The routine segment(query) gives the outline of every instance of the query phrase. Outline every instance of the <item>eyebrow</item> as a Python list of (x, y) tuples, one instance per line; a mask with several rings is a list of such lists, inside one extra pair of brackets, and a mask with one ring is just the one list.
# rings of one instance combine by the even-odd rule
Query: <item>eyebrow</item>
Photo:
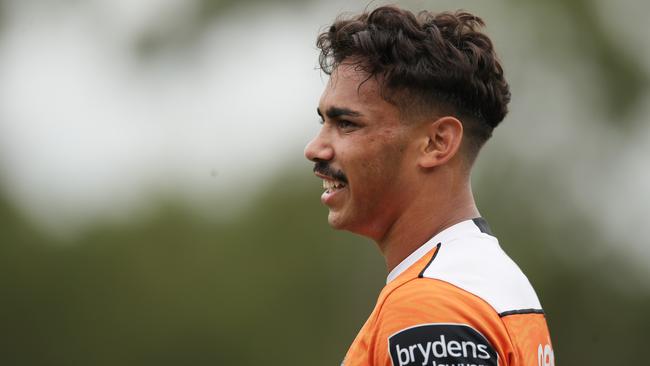
[[(342, 107), (329, 107), (325, 112), (326, 116), (333, 119), (338, 117), (345, 116), (358, 117), (363, 115), (360, 112), (352, 110), (348, 108)], [(317, 108), (317, 113), (322, 119), (323, 115), (321, 111), (320, 108)]]

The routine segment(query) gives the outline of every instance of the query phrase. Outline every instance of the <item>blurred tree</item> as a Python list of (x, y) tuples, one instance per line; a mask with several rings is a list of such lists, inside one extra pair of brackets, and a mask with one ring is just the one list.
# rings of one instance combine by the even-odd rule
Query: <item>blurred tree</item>
[[(316, 181), (306, 181), (306, 173), (286, 172), (256, 199), (256, 206), (227, 222), (200, 216), (174, 199), (165, 197), (154, 215), (122, 226), (99, 223), (70, 243), (61, 243), (41, 233), (12, 206), (0, 190), (0, 324), (0, 363), (11, 365), (83, 365), (270, 364), (337, 364), (370, 310), (384, 279), (383, 263), (372, 243), (327, 228), (324, 209), (317, 202), (319, 191)], [(645, 358), (645, 333), (650, 327), (650, 295), (635, 272), (611, 245), (607, 245), (596, 227), (576, 207), (566, 206), (566, 192), (547, 179), (554, 166), (540, 167), (534, 175), (523, 160), (513, 158), (483, 174), (477, 187), (479, 205), (506, 249), (529, 275), (547, 311), (559, 363), (568, 365), (637, 363)], [(609, 118), (611, 131), (619, 132), (648, 91), (648, 76), (639, 57), (622, 48), (596, 11), (597, 3), (580, 0), (512, 3), (531, 23), (539, 37), (534, 53), (572, 77), (572, 69), (564, 69), (567, 58), (575, 65), (593, 65), (597, 89), (604, 102), (590, 105), (618, 118)], [(143, 55), (155, 57), (160, 50), (190, 42), (234, 5), (234, 1), (194, 0), (197, 9), (190, 17), (155, 26), (134, 43)], [(571, 25), (571, 32), (553, 25), (559, 18)], [(2, 24), (5, 3), (0, 1), (0, 28)]]
[[(296, 15), (300, 14), (300, 8), (311, 3), (295, 0), (274, 0), (270, 1), (250, 0), (243, 1), (225, 0), (192, 0), (184, 4), (192, 9), (186, 16), (175, 17), (169, 21), (153, 24), (152, 27), (142, 33), (135, 42), (135, 47), (138, 55), (145, 59), (154, 57), (171, 48), (184, 48), (194, 43), (209, 30), (209, 27), (219, 22), (222, 18), (231, 15), (232, 9), (247, 9), (253, 13), (262, 9), (272, 9), (277, 6), (286, 9), (286, 5), (291, 5), (290, 9), (294, 10)], [(250, 27), (256, 26), (255, 22), (251, 22)]]
[[(538, 38), (531, 50), (539, 56), (553, 63), (555, 67), (563, 69), (567, 77), (576, 77), (574, 68), (594, 67), (593, 71), (589, 72), (587, 76), (597, 79), (590, 82), (598, 85), (599, 104), (592, 104), (590, 108), (603, 108), (609, 117), (605, 120), (619, 127), (625, 127), (630, 121), (631, 114), (639, 105), (647, 93), (650, 80), (647, 69), (642, 66), (642, 55), (630, 52), (616, 39), (622, 35), (616, 33), (604, 23), (608, 21), (613, 22), (617, 19), (598, 16), (598, 2), (578, 0), (527, 1), (523, 4), (510, 0), (511, 6), (520, 8), (520, 14), (530, 20), (530, 24), (536, 31)], [(557, 26), (560, 24), (569, 26)]]
[(96, 227), (74, 242), (63, 245), (40, 236), (6, 204), (0, 206), (3, 221), (0, 260), (4, 271), (1, 277), (3, 332), (0, 341), (0, 360), (3, 364), (128, 365), (221, 364), (284, 364), (291, 363), (330, 364), (338, 362), (359, 325), (357, 321), (366, 315), (382, 282), (382, 262), (369, 246), (359, 245), (358, 239), (342, 237), (328, 229), (314, 199), (318, 194), (312, 190), (292, 189), (284, 183), (277, 184), (260, 198), (256, 209), (227, 225), (193, 215), (191, 210), (176, 204), (163, 205), (154, 217), (125, 227)]
[[(647, 69), (642, 66), (642, 55), (626, 50), (616, 38), (621, 36), (613, 32), (611, 27), (607, 27), (605, 21), (614, 21), (598, 14), (599, 3), (586, 0), (575, 0), (529, 1), (521, 2), (510, 0), (511, 7), (531, 25), (536, 31), (537, 38), (528, 52), (546, 60), (564, 73), (569, 78), (575, 79), (579, 77), (576, 68), (585, 70), (589, 82), (600, 86), (588, 92), (598, 94), (598, 101), (586, 105), (590, 108), (602, 109), (609, 117), (605, 120), (619, 127), (626, 127), (631, 121), (629, 117), (642, 101), (648, 90), (650, 79)], [(136, 44), (140, 55), (151, 57), (170, 47), (180, 47), (192, 42), (201, 37), (210, 25), (219, 21), (220, 17), (227, 16), (233, 7), (245, 7), (249, 5), (272, 7), (289, 4), (299, 13), (298, 9), (308, 3), (291, 0), (277, 0), (270, 2), (261, 2), (257, 0), (240, 1), (226, 0), (192, 0), (192, 10), (186, 18), (174, 19), (174, 22), (159, 23), (142, 34)], [(414, 10), (422, 7), (421, 2), (406, 1)]]
[[(338, 362), (371, 308), (385, 276), (383, 263), (374, 245), (345, 233), (334, 232), (326, 225), (325, 210), (317, 204), (318, 190), (316, 182), (305, 182), (306, 173), (293, 174), (289, 172), (260, 195), (254, 208), (226, 224), (192, 214), (192, 209), (174, 203), (163, 204), (152, 217), (123, 226), (96, 226), (74, 242), (63, 245), (38, 234), (4, 199), (1, 205), (0, 290), (3, 331), (0, 340), (0, 360), (3, 364), (46, 365), (142, 365), (215, 364), (324, 365)], [(650, 318), (644, 310), (650, 305), (648, 292), (630, 291), (620, 284), (637, 280), (614, 251), (608, 250), (588, 224), (577, 219), (559, 227), (540, 212), (539, 204), (529, 196), (512, 194), (522, 182), (505, 183), (495, 173), (492, 182), (485, 181), (479, 193), (480, 204), (506, 249), (525, 270), (538, 291), (547, 312), (559, 361), (563, 364), (607, 364), (630, 363), (644, 356), (643, 342)], [(584, 263), (572, 263), (573, 252), (584, 252)], [(613, 349), (617, 352), (587, 352), (596, 349)]]

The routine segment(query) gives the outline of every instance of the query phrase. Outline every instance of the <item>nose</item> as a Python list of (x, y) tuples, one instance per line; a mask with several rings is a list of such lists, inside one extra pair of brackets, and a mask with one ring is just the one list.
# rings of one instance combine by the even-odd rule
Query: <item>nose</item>
[(323, 130), (322, 128), (318, 135), (317, 135), (305, 146), (304, 154), (307, 159), (311, 161), (315, 161), (319, 160), (326, 161), (332, 160), (334, 156), (334, 151), (331, 145), (323, 135)]

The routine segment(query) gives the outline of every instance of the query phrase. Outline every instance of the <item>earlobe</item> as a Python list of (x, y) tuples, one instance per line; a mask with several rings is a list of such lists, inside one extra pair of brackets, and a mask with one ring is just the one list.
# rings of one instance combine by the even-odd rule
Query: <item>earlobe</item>
[(420, 166), (424, 168), (431, 168), (445, 164), (457, 154), (462, 140), (463, 130), (462, 124), (457, 118), (449, 116), (444, 116), (426, 126), (426, 143), (421, 151), (421, 155), (419, 161)]

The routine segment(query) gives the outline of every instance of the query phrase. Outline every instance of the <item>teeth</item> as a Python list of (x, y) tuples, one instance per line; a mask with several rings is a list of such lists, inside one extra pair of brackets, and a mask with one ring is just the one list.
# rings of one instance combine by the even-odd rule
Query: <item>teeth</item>
[(344, 183), (336, 181), (324, 180), (323, 181), (323, 188), (329, 191), (343, 188), (345, 185)]

